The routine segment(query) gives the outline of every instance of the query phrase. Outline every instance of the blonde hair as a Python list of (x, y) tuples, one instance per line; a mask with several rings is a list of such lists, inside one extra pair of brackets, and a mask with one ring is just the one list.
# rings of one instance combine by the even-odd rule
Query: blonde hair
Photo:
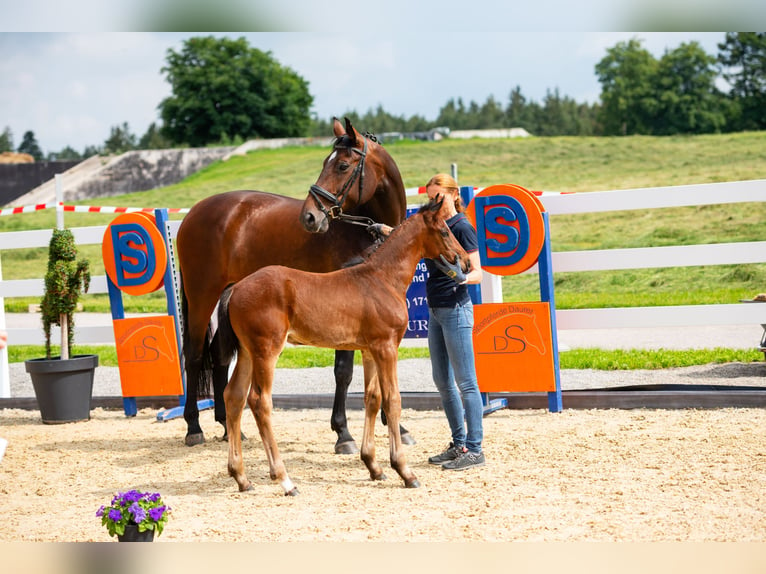
[(427, 188), (435, 185), (447, 190), (456, 192), (455, 208), (458, 213), (463, 212), (465, 208), (461, 199), (459, 186), (453, 177), (444, 173), (440, 173), (433, 176), (428, 182), (425, 187)]

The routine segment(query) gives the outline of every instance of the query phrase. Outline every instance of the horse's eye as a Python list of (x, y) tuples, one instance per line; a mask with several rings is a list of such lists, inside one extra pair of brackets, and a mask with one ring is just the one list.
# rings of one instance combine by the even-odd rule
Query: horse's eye
[(338, 167), (339, 171), (344, 172), (348, 170), (350, 166), (350, 164), (346, 162), (340, 162), (338, 165)]
[(440, 232), (441, 236), (447, 238), (449, 234), (449, 231), (446, 229), (441, 229)]

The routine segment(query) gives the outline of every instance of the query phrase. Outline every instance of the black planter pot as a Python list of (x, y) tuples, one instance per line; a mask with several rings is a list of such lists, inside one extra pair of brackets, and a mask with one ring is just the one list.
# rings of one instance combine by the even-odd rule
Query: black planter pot
[(43, 422), (47, 424), (56, 424), (86, 420), (90, 418), (91, 399), (95, 369), (98, 365), (98, 355), (76, 355), (67, 360), (55, 359), (36, 359), (25, 361), (26, 371), (30, 374)]
[(117, 535), (118, 541), (123, 542), (152, 542), (154, 538), (155, 530), (153, 529), (140, 532), (137, 524), (127, 524), (125, 527), (125, 531), (123, 535)]

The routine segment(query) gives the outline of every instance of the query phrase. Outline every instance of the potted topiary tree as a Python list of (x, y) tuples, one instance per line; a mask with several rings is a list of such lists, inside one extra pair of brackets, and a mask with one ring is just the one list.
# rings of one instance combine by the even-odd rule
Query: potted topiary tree
[[(25, 361), (26, 371), (30, 374), (43, 422), (50, 424), (89, 420), (94, 372), (98, 364), (98, 355), (71, 355), (74, 338), (74, 315), (81, 293), (87, 292), (90, 282), (89, 264), (87, 260), (77, 260), (77, 251), (72, 232), (68, 229), (54, 229), (49, 246), (48, 267), (45, 279), (45, 291), (40, 305), (45, 336), (46, 358)], [(51, 329), (54, 324), (60, 326), (61, 335), (60, 356), (51, 357)]]

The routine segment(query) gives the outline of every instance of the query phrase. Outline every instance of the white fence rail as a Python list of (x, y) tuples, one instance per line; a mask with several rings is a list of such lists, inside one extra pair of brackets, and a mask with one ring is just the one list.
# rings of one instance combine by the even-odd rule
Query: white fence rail
[[(740, 202), (766, 202), (766, 180), (749, 181), (569, 194), (545, 194), (540, 198), (548, 212), (554, 215), (735, 203)], [(704, 265), (766, 263), (766, 241), (627, 249), (596, 250), (552, 253), (553, 273), (576, 271), (593, 271)], [(766, 324), (766, 305), (733, 304), (597, 309), (556, 310), (558, 330), (706, 325)], [(0, 233), (0, 250), (48, 246), (52, 230)], [(36, 279), (0, 281), (0, 297), (41, 296), (43, 292), (43, 278)], [(113, 331), (110, 323), (97, 326), (78, 326), (75, 339), (79, 344), (114, 343)], [(42, 326), (35, 328), (8, 328), (9, 345), (41, 344), (43, 340)], [(72, 228), (77, 245), (101, 244), (106, 226)], [(89, 293), (107, 293), (105, 276), (94, 276)], [(482, 293), (494, 293), (494, 297), (485, 297), (485, 301), (497, 300), (497, 287), (488, 286)], [(174, 238), (181, 221), (170, 221), (171, 234)], [(489, 283), (499, 284), (499, 277), (490, 277)], [(555, 237), (555, 222), (551, 232)], [(527, 272), (536, 272), (536, 266)]]

